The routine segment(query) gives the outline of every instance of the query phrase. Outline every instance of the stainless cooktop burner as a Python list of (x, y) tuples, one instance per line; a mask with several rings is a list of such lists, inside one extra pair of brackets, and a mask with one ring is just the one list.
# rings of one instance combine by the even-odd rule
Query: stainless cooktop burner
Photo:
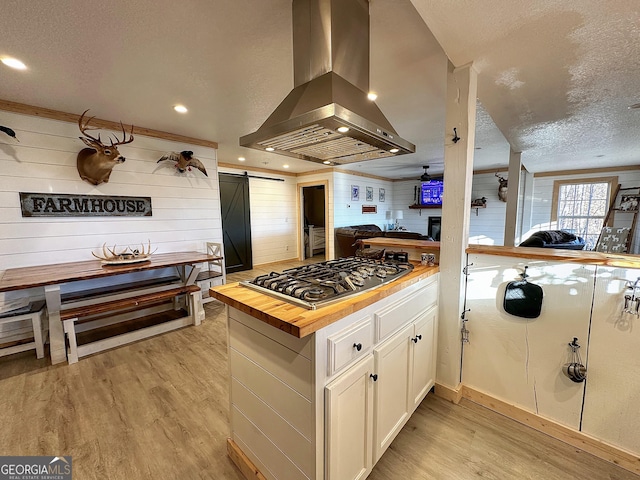
[(375, 288), (390, 282), (410, 272), (414, 267), (409, 263), (401, 263), (357, 257), (348, 257), (299, 267), (256, 277), (250, 281), (241, 282), (242, 285), (253, 289), (311, 309), (314, 309)]

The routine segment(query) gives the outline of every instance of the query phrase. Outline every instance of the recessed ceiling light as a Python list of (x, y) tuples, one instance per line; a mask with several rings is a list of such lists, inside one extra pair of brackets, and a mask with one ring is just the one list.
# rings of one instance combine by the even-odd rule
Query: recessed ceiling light
[(640, 109), (640, 103), (636, 103), (636, 104), (631, 105), (627, 108), (630, 109)]
[(0, 60), (4, 64), (9, 67), (12, 68), (19, 70), (26, 70), (27, 68), (25, 64), (21, 61), (17, 59), (10, 57), (2, 57)]
[(288, 164), (284, 164), (283, 167), (283, 168), (288, 169), (289, 167), (289, 165)]
[(187, 113), (188, 111), (188, 109), (183, 105), (176, 105), (173, 107), (176, 112), (181, 113)]
[(341, 133), (345, 133), (350, 130), (349, 129), (349, 128), (345, 126), (342, 126), (338, 128), (337, 131)]
[(391, 152), (389, 153), (394, 153), (394, 154), (399, 152), (399, 149), (397, 148), (393, 148), (389, 150)]
[(367, 98), (372, 101), (375, 101), (377, 98), (377, 94), (373, 92), (370, 92), (367, 94)]
[(275, 150), (273, 147), (266, 147), (265, 150), (271, 152)]
[(246, 160), (245, 157), (238, 157), (238, 161), (243, 162)]
[(329, 165), (332, 163), (330, 161), (326, 160), (322, 162), (324, 163), (322, 164)]

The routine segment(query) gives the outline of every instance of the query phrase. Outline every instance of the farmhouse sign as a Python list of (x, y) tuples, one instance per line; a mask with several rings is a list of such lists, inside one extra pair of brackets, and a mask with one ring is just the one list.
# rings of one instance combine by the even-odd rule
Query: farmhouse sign
[(109, 196), (65, 194), (19, 193), (23, 217), (61, 217), (94, 216), (152, 216), (151, 197)]

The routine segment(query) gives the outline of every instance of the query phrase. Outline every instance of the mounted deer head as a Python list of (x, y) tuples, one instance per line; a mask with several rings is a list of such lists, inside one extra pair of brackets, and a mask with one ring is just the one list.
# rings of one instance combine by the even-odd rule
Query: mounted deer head
[(84, 123), (84, 117), (88, 110), (85, 110), (78, 121), (79, 129), (84, 136), (79, 138), (90, 148), (84, 148), (78, 153), (77, 160), (77, 168), (81, 178), (86, 181), (94, 185), (97, 185), (104, 182), (108, 182), (112, 169), (116, 164), (125, 162), (125, 158), (118, 151), (117, 146), (124, 144), (131, 143), (134, 139), (132, 134), (133, 130), (133, 125), (131, 128), (131, 132), (128, 139), (122, 123), (120, 123), (123, 134), (123, 140), (119, 141), (117, 137), (114, 136), (116, 143), (110, 139), (110, 146), (103, 144), (100, 138), (100, 135), (96, 138), (86, 132), (90, 130), (97, 130), (97, 127), (89, 127), (90, 122), (96, 117), (90, 118)]
[(498, 178), (499, 182), (498, 193), (499, 200), (504, 201), (502, 202), (507, 202), (508, 181), (509, 180), (504, 178), (497, 173), (494, 175)]

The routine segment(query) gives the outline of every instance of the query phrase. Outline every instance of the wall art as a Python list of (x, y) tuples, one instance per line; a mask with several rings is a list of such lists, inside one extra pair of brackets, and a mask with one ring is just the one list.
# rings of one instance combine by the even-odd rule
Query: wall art
[(351, 201), (359, 201), (359, 186), (355, 185), (351, 185)]
[(373, 201), (373, 187), (366, 186), (366, 201), (371, 202)]

